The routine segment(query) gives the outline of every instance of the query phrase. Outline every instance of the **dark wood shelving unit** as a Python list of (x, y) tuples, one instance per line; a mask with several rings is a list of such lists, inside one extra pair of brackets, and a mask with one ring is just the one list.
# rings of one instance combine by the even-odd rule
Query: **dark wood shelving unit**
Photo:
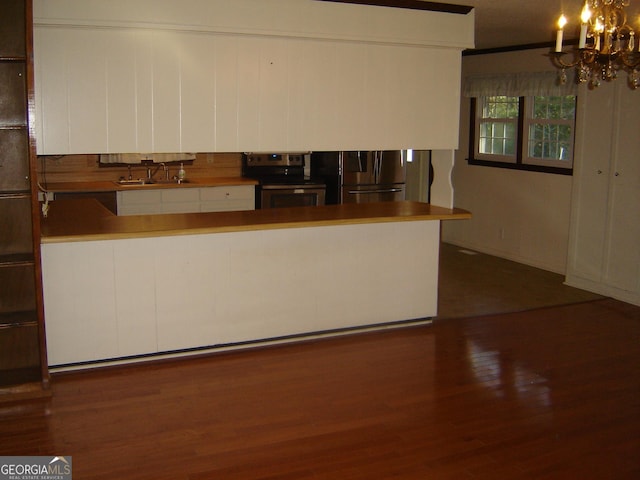
[(32, 24), (32, 0), (4, 0), (0, 9), (0, 120), (0, 387), (0, 402), (47, 395), (49, 391), (49, 376), (46, 358), (40, 258), (39, 203), (37, 196), (36, 155), (32, 124), (35, 109), (34, 98)]

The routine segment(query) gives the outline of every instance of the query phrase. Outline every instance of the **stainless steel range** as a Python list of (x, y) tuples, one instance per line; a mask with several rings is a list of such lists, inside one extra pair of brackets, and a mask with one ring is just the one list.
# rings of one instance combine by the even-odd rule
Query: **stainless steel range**
[(244, 153), (242, 163), (242, 173), (244, 177), (256, 179), (259, 183), (256, 193), (256, 208), (274, 208), (304, 206), (316, 206), (325, 204), (325, 193), (326, 187), (324, 182), (315, 180), (305, 175), (305, 153)]

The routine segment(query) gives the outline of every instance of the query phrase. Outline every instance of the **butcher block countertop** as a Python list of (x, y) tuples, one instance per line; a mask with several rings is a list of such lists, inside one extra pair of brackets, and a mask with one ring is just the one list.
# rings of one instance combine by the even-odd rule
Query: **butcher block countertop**
[(45, 187), (45, 191), (56, 192), (102, 192), (117, 191), (140, 190), (175, 188), (183, 188), (246, 185), (256, 185), (257, 181), (248, 178), (240, 177), (212, 177), (210, 178), (188, 178), (186, 183), (178, 184), (175, 182), (160, 182), (144, 185), (120, 185), (116, 180), (112, 181), (107, 180), (95, 181), (63, 182), (47, 183)]
[(51, 202), (47, 217), (41, 220), (42, 243), (52, 243), (184, 235), (322, 226), (431, 220), (466, 219), (471, 218), (470, 212), (460, 209), (451, 209), (413, 201), (334, 205), (315, 207), (303, 207), (242, 211), (205, 213), (141, 215), (137, 216), (117, 216), (94, 199), (60, 199)]

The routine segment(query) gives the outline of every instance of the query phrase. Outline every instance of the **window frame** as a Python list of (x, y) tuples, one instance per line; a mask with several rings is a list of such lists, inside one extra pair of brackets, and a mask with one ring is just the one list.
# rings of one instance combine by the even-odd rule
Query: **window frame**
[(490, 156), (491, 161), (515, 164), (518, 162), (518, 153), (521, 147), (519, 143), (520, 135), (517, 134), (521, 130), (522, 102), (520, 98), (513, 96), (507, 96), (505, 97), (518, 98), (518, 113), (516, 117), (512, 119), (506, 118), (498, 118), (486, 117), (486, 119), (492, 123), (510, 124), (515, 126), (516, 140), (513, 155), (508, 155), (491, 153), (487, 154), (479, 152), (481, 135), (480, 134), (481, 122), (485, 119), (482, 115), (484, 105), (481, 98), (497, 97), (493, 95), (488, 95), (478, 99), (476, 116), (477, 128), (475, 128), (476, 140), (473, 145), (474, 151), (474, 158), (482, 159), (482, 156)]
[[(575, 147), (575, 126), (577, 114), (577, 97), (575, 97), (576, 103), (576, 113), (572, 122), (571, 151), (570, 161), (565, 165), (559, 165), (560, 160), (542, 159), (528, 156), (529, 125), (537, 123), (533, 117), (533, 96), (528, 97), (520, 96), (519, 101), (516, 138), (516, 149), (515, 158), (496, 155), (479, 153), (480, 133), (480, 127), (482, 104), (481, 98), (475, 97), (470, 97), (470, 122), (468, 164), (473, 165), (541, 172), (554, 174), (573, 175), (573, 170)], [(555, 124), (563, 122), (553, 122)]]

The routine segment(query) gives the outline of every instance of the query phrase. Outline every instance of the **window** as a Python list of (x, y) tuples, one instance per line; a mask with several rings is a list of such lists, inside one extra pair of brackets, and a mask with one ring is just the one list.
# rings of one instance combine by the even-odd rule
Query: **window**
[(469, 164), (483, 165), (566, 174), (572, 174), (576, 103), (575, 95), (549, 96), (526, 96), (489, 95), (471, 99), (471, 130)]
[(509, 161), (515, 161), (519, 112), (519, 98), (506, 96), (489, 96), (481, 98), (481, 106), (479, 114), (479, 139), (477, 152), (482, 155), (487, 155), (496, 160)]
[(525, 129), (527, 150), (526, 161), (533, 164), (546, 164), (550, 162), (556, 166), (568, 165), (569, 169), (572, 165), (572, 157), (576, 104), (575, 96), (537, 96), (530, 99), (528, 113), (525, 117)]

